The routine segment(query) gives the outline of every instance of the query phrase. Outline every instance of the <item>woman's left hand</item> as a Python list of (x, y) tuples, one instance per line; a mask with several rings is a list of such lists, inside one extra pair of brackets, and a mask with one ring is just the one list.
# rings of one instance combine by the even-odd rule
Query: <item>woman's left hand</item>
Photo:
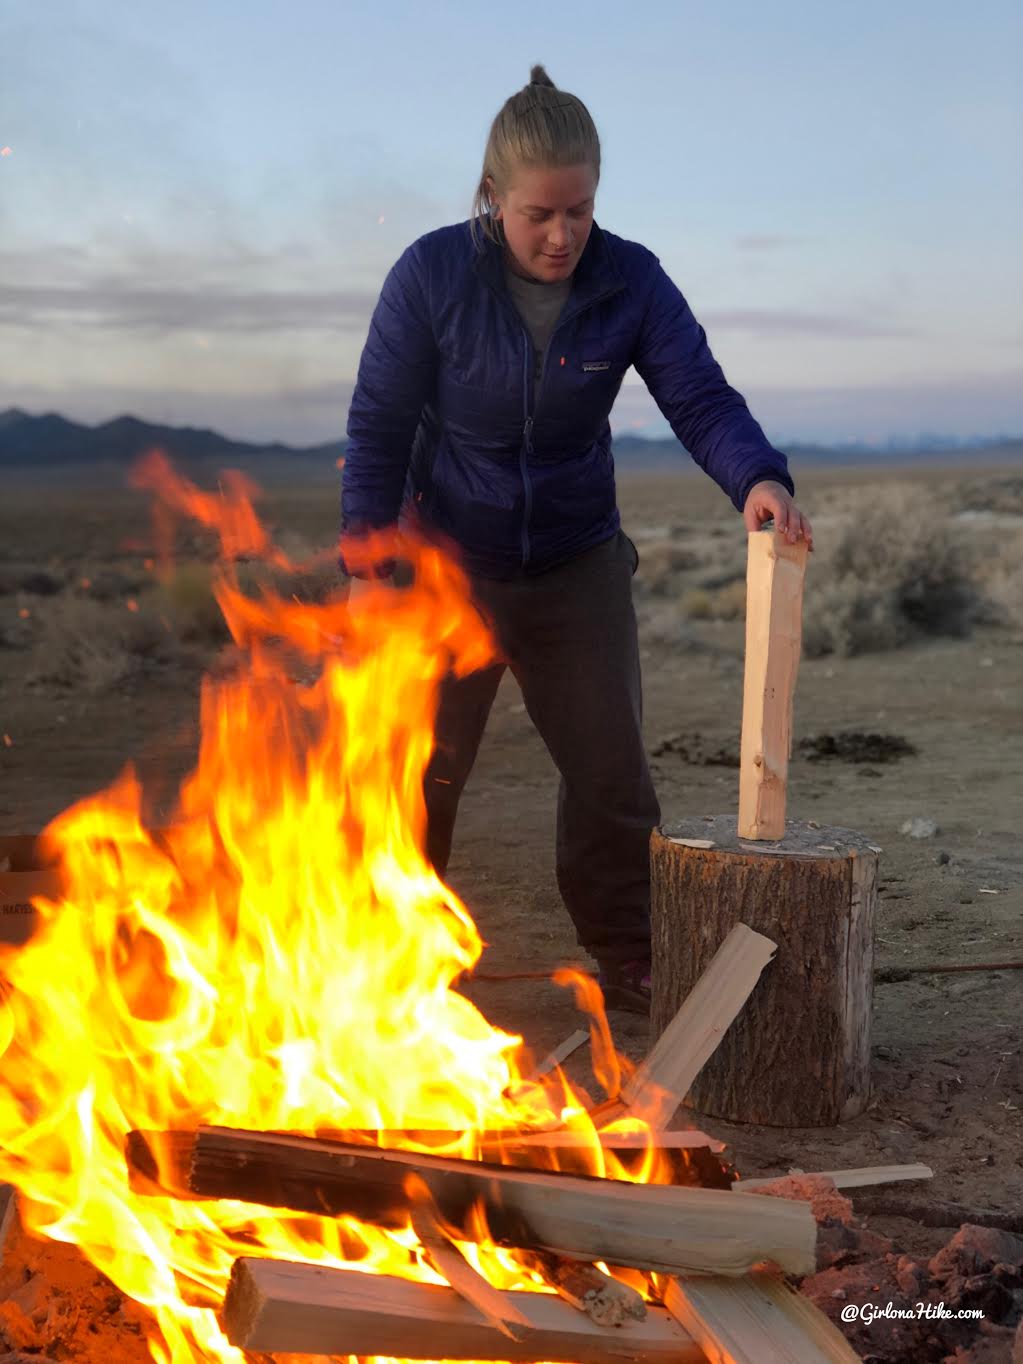
[(786, 536), (788, 542), (794, 544), (801, 538), (805, 538), (809, 550), (813, 551), (813, 532), (808, 518), (800, 511), (786, 488), (780, 483), (773, 481), (764, 481), (753, 485), (747, 497), (743, 512), (744, 525), (748, 531), (757, 531), (765, 521), (773, 518), (778, 531)]

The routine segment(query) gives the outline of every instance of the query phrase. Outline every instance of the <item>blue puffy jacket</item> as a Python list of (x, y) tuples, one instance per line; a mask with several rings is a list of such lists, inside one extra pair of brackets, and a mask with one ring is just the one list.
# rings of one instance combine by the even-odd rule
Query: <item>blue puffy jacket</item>
[(429, 232), (407, 248), (388, 274), (372, 318), (349, 411), (342, 498), (344, 531), (351, 534), (395, 524), (404, 505), (459, 546), (467, 569), (492, 579), (542, 572), (609, 538), (619, 527), (608, 417), (626, 372), (633, 364), (681, 443), (741, 510), (751, 486), (768, 478), (793, 490), (785, 456), (770, 445), (740, 394), (729, 386), (682, 294), (648, 249), (594, 225), (572, 277), (572, 290), (547, 346), (540, 380), (535, 382), (533, 342), (506, 288), (500, 247), (488, 241), (474, 246), (468, 221)]

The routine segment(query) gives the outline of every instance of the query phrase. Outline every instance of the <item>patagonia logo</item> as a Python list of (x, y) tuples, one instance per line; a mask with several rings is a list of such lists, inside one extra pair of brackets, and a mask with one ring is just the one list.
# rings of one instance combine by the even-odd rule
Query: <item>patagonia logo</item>
[(595, 361), (583, 362), (582, 369), (585, 372), (605, 371), (610, 369), (611, 365), (611, 360), (603, 360), (601, 361)]

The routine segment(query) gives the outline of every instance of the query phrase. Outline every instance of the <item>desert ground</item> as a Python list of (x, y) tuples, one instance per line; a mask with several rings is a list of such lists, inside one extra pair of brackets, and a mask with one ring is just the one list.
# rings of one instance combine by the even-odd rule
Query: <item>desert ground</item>
[[(876, 964), (882, 975), (896, 967), (1023, 960), (1023, 469), (985, 467), (978, 461), (957, 468), (795, 469), (801, 505), (814, 521), (817, 545), (807, 573), (804, 656), (797, 686), (789, 815), (862, 831), (883, 848)], [(224, 646), (196, 533), (175, 582), (160, 587), (147, 566), (153, 544), (146, 499), (125, 489), (70, 486), (52, 478), (46, 486), (12, 482), (4, 491), (0, 558), (0, 834), (38, 831), (70, 803), (108, 784), (130, 759), (139, 765), (155, 818), (166, 812), (195, 752), (199, 678)], [(1023, 969), (878, 979), (873, 999), (874, 1096), (867, 1112), (840, 1127), (816, 1131), (742, 1127), (691, 1114), (676, 1119), (723, 1139), (744, 1175), (922, 1161), (936, 1172), (928, 1185), (904, 1186), (916, 1199), (1005, 1212), (1023, 1210)], [(664, 821), (735, 811), (742, 685), (744, 533), (740, 519), (709, 478), (681, 466), (678, 474), (621, 473), (618, 481), (623, 523), (641, 553), (634, 589), (643, 650), (646, 734)], [(462, 805), (450, 878), (488, 943), (479, 970), (490, 975), (547, 971), (582, 958), (554, 886), (553, 837), (556, 773), (507, 676)], [(566, 990), (543, 980), (472, 981), (463, 988), (487, 1016), (543, 1054), (582, 1022)], [(337, 489), (323, 476), (297, 487), (275, 480), (259, 505), (283, 543), (310, 548), (328, 546), (336, 533)], [(917, 1254), (945, 1243), (950, 1230), (880, 1215), (871, 1223)], [(647, 1022), (617, 1011), (610, 1018), (618, 1047), (637, 1061), (647, 1049)], [(886, 735), (881, 747), (830, 757), (813, 755), (849, 731)], [(902, 830), (911, 819), (932, 820), (937, 832), (919, 839)], [(585, 1052), (570, 1064), (584, 1078)]]

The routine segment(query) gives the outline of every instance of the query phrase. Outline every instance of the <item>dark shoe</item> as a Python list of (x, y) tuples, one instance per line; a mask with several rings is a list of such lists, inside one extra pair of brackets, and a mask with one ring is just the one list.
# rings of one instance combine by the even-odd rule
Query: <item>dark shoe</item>
[(598, 980), (604, 996), (605, 1006), (649, 1016), (651, 1005), (651, 967), (648, 959), (603, 966), (600, 970)]

